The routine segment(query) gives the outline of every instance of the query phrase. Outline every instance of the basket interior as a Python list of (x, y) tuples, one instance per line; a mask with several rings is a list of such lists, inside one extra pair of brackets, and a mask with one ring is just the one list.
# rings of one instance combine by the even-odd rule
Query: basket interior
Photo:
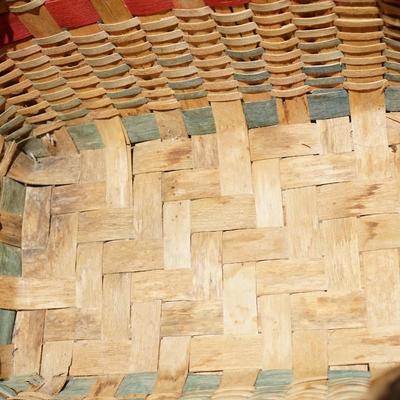
[(269, 0), (261, 1), (183, 0), (154, 2), (111, 0), (76, 1), (0, 1), (0, 19), (5, 27), (0, 55), (0, 181), (0, 397), (25, 400), (76, 399), (103, 397), (126, 399), (260, 399), (360, 399), (367, 392), (370, 379), (400, 362), (399, 166), (400, 122), (400, 5), (390, 0), (325, 1)]

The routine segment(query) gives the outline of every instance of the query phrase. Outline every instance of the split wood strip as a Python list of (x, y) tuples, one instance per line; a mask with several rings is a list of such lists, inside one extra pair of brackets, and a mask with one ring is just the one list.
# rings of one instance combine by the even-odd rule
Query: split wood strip
[(0, 308), (19, 310), (38, 310), (71, 307), (75, 305), (75, 285), (73, 280), (45, 279), (24, 278), (0, 276)]
[[(14, 372), (16, 376), (30, 374), (35, 372), (39, 374), (41, 363), (42, 344), (45, 312), (42, 310), (36, 310), (34, 311), (22, 311), (17, 314), (16, 327), (16, 335), (15, 339), (16, 353), (14, 356)], [(25, 358), (29, 355), (29, 359)]]
[(22, 153), (20, 153), (15, 160), (8, 174), (12, 178), (20, 182), (32, 185), (55, 185), (77, 183), (80, 175), (80, 156), (71, 155), (62, 157), (46, 157), (41, 163), (35, 162)]
[(250, 157), (246, 123), (240, 101), (234, 101), (232, 102), (213, 102), (212, 105), (213, 112), (216, 123), (216, 131), (218, 147), (221, 195), (235, 195), (252, 193)]
[(24, 213), (23, 217), (22, 236), (22, 248), (27, 249), (44, 249), (47, 245), (50, 226), (50, 217), (51, 187), (28, 187), (26, 193)]
[(131, 207), (132, 200), (131, 169), (131, 153), (129, 148), (126, 143), (126, 134), (121, 120), (118, 116), (107, 120), (101, 121), (97, 123), (97, 127), (105, 147), (104, 151), (105, 155), (106, 185), (106, 203), (109, 208), (126, 208)]
[(156, 384), (154, 389), (154, 393), (178, 393), (182, 392), (184, 383), (185, 382), (189, 367), (189, 359), (190, 337), (181, 336), (183, 337), (166, 337), (161, 340), (160, 346), (159, 367), (159, 371)]
[(247, 335), (258, 333), (257, 320), (256, 288), (255, 269), (255, 263), (246, 263), (244, 264), (225, 264), (223, 267), (223, 278), (224, 284), (223, 288), (224, 326), (224, 334), (240, 334)]
[(193, 272), (193, 294), (196, 299), (205, 301), (219, 299), (222, 297), (223, 290), (222, 257), (222, 232), (200, 232), (198, 233), (193, 233), (191, 237), (191, 257), (192, 255), (191, 265)]
[(158, 367), (159, 352), (160, 332), (161, 304), (161, 300), (154, 300), (156, 301), (142, 302), (133, 302), (131, 305), (131, 333), (133, 345), (132, 353), (134, 368), (135, 373), (136, 372), (156, 371)]
[(88, 242), (103, 241), (134, 238), (133, 211), (132, 209), (126, 209), (119, 208), (115, 209), (107, 209), (83, 212), (79, 214), (78, 231), (78, 237), (77, 239), (79, 243)]
[(161, 173), (147, 173), (134, 176), (133, 194), (134, 222), (135, 236), (139, 239), (162, 239), (162, 205), (161, 182)]
[(261, 328), (264, 339), (263, 364), (263, 369), (292, 369), (292, 339), (291, 330), (292, 332), (291, 317), (290, 296), (287, 294), (281, 294), (279, 295), (272, 295), (262, 296), (258, 298), (258, 310), (260, 318)]
[[(178, 399), (187, 387), (209, 378), (207, 396), (217, 399), (260, 396), (254, 389), (258, 369), (265, 369), (258, 380), (284, 387), (288, 397), (331, 398), (335, 377), (350, 369), (365, 373), (400, 360), (396, 349), (399, 313), (398, 146), (397, 125), (392, 118), (388, 131), (382, 92), (373, 88), (376, 82), (352, 82), (378, 70), (382, 87), (384, 61), (397, 62), (393, 42), (369, 43), (383, 40), (380, 25), (396, 33), (391, 19), (380, 20), (377, 9), (350, 6), (333, 10), (333, 4), (292, 4), (282, 1), (212, 10), (200, 2), (175, 2), (173, 14), (132, 17), (122, 0), (92, 1), (111, 37), (96, 26), (75, 30), (76, 41), (95, 40), (80, 50), (84, 53), (113, 52), (92, 60), (97, 65), (115, 57), (109, 39), (121, 48), (117, 51), (136, 65), (121, 72), (119, 64), (97, 71), (100, 81), (93, 80), (78, 54), (62, 54), (56, 61), (69, 66), (60, 68), (74, 87), (92, 82), (83, 96), (93, 101), (91, 109), (110, 103), (92, 96), (103, 95), (103, 85), (113, 102), (119, 96), (137, 94), (136, 77), (145, 90), (157, 111), (149, 114), (147, 106), (122, 110), (129, 123), (111, 115), (91, 125), (97, 126), (96, 150), (75, 149), (63, 130), (41, 141), (50, 156), (34, 159), (19, 153), (8, 175), (28, 185), (21, 239), (9, 232), (0, 249), (0, 263), (21, 250), (22, 277), (0, 276), (0, 307), (17, 309), (17, 326), (29, 326), (17, 334), (6, 356), (7, 368), (42, 373), (48, 381), (42, 390), (53, 396), (71, 375), (85, 378), (68, 384), (86, 390), (70, 397), (118, 397), (117, 388), (126, 374), (141, 373), (124, 379), (148, 382), (144, 392), (123, 393), (124, 398)], [(180, 106), (191, 110), (160, 110), (178, 104), (171, 96), (191, 94), (181, 87), (196, 80), (192, 66), (181, 68), (181, 63), (191, 63), (192, 52), (209, 88), (226, 89), (226, 77), (236, 92), (210, 97), (211, 107), (203, 99), (178, 100)], [(341, 89), (343, 75), (335, 23), (340, 28), (339, 41), (366, 42), (361, 48), (377, 50), (379, 54), (348, 56), (356, 47), (348, 43), (339, 46), (346, 54), (349, 95)], [(40, 40), (43, 52), (66, 51), (70, 44), (48, 48), (69, 32)], [(372, 13), (371, 32), (359, 36), (363, 19), (354, 11)], [(22, 213), (3, 209), (2, 220), (20, 221)], [(304, 95), (309, 86), (327, 85), (336, 89)], [(35, 121), (39, 119), (13, 97), (19, 111)], [(263, 82), (273, 84), (274, 94), (285, 97), (272, 101)], [(286, 78), (265, 75), (265, 67), (273, 74), (286, 74)], [(329, 119), (309, 123), (309, 115)], [(296, 124), (268, 126), (277, 123), (278, 119)], [(290, 381), (279, 376), (293, 376), (294, 384), (286, 389)], [(23, 60), (25, 67), (41, 60)], [(41, 88), (62, 78), (39, 83)], [(334, 17), (346, 11), (352, 18)], [(47, 95), (61, 94), (54, 86)], [(237, 93), (246, 100), (243, 109)], [(200, 115), (195, 125), (190, 115)], [(57, 107), (72, 103), (66, 98)], [(341, 99), (340, 108), (330, 101)], [(350, 96), (351, 122), (347, 108)], [(359, 70), (361, 64), (373, 69)], [(138, 49), (147, 53), (137, 57)]]
[(45, 379), (46, 383), (45, 391), (50, 394), (55, 394), (60, 391), (65, 383), (69, 373), (69, 369), (72, 359), (73, 341), (58, 341), (56, 342), (45, 342), (43, 346), (40, 374)]

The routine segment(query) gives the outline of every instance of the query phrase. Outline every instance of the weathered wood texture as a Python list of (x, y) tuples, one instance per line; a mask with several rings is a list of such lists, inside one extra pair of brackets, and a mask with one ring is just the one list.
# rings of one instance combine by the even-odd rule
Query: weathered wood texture
[[(0, 165), (2, 183), (0, 219), (0, 376), (41, 373), (46, 380), (44, 392), (56, 396), (71, 375), (83, 379), (65, 385), (66, 398), (113, 398), (119, 390), (124, 398), (158, 400), (177, 400), (186, 388), (207, 380), (215, 399), (252, 398), (258, 369), (275, 376), (290, 372), (295, 382), (288, 390), (291, 398), (322, 398), (328, 393), (324, 380), (349, 368), (360, 370), (379, 369), (380, 364), (399, 363), (400, 291), (400, 172), (400, 133), (396, 114), (387, 121), (381, 90), (370, 88), (367, 95), (351, 88), (372, 82), (350, 81), (349, 96), (340, 86), (342, 53), (358, 53), (356, 45), (347, 44), (339, 51), (337, 38), (332, 39), (333, 53), (318, 50), (326, 42), (311, 35), (348, 37), (355, 19), (335, 19), (335, 12), (354, 10), (353, 6), (333, 8), (334, 2), (272, 1), (212, 10), (200, 1), (174, 0), (175, 11), (136, 19), (121, 0), (91, 1), (104, 23), (77, 29), (71, 39), (46, 38), (37, 52), (46, 49), (52, 62), (59, 48), (72, 48), (84, 78), (75, 69), (54, 67), (74, 92), (75, 88), (90, 112), (82, 127), (68, 126), (73, 143), (63, 128), (47, 148), (49, 156), (37, 160), (13, 148), (10, 168)], [(208, 88), (210, 104), (183, 87), (197, 79), (200, 94)], [(123, 382), (141, 376), (133, 393)], [(100, 120), (96, 107), (102, 105), (111, 113)], [(301, 397), (302, 385), (321, 394)], [(339, 64), (330, 84), (323, 75)], [(332, 87), (333, 91), (305, 93), (320, 86)], [(369, 65), (382, 64), (379, 59), (356, 59)], [(124, 101), (140, 102), (138, 109), (122, 106)], [(263, 83), (270, 79), (272, 93), (263, 92)], [(22, 47), (17, 51), (36, 54), (35, 47)], [(298, 72), (294, 80), (284, 72), (287, 67)], [(290, 384), (283, 378), (278, 391)], [(284, 35), (284, 42), (267, 38)], [(310, 122), (307, 108), (318, 121)], [(294, 28), (301, 26), (299, 37), (294, 36)], [(355, 59), (345, 55), (349, 67)], [(345, 68), (350, 77), (356, 69)], [(334, 106), (330, 116), (326, 103)], [(371, 6), (364, 13), (377, 13)], [(216, 43), (222, 36), (224, 47)], [(180, 104), (173, 96), (182, 95)]]

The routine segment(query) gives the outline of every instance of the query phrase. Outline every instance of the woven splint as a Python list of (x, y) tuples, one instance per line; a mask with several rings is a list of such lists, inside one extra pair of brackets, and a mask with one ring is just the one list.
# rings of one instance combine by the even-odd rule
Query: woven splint
[(253, 2), (222, 0), (125, 1), (121, 0), (33, 0), (0, 1), (0, 171), (0, 397), (27, 400), (76, 400), (96, 398), (182, 400), (360, 400), (366, 394), (370, 378), (400, 362), (400, 22), (400, 4), (394, 0), (258, 0)]

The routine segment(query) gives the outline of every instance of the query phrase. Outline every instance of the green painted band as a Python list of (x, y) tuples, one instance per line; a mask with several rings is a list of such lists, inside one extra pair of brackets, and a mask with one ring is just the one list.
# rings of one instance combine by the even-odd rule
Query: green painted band
[(384, 75), (385, 79), (386, 79), (390, 81), (400, 82), (400, 73), (399, 75), (388, 73), (387, 73)]
[(0, 384), (0, 395), (5, 394), (6, 396), (5, 398), (9, 397), (13, 397), (17, 395), (17, 393), (12, 389), (5, 385), (1, 383)]
[(81, 104), (81, 100), (77, 98), (76, 98), (69, 101), (59, 104), (57, 104), (51, 105), (51, 108), (55, 111), (59, 112), (66, 111), (73, 108), (78, 106)]
[[(25, 202), (25, 194), (26, 190), (24, 185), (8, 177), (4, 177), (2, 183), (2, 187), (0, 199), (0, 210), (9, 213), (16, 214), (22, 216), (23, 214)], [(4, 271), (1, 269), (7, 267), (7, 263), (1, 261), (0, 266), (0, 276)]]
[(140, 97), (135, 99), (123, 102), (115, 103), (113, 103), (114, 107), (117, 109), (122, 109), (133, 108), (138, 107), (147, 103), (147, 99), (143, 97)]
[(189, 135), (199, 135), (215, 133), (216, 129), (213, 115), (211, 107), (203, 107), (205, 108), (200, 108), (183, 110), (183, 115), (186, 128)]
[(279, 121), (277, 112), (276, 99), (271, 99), (271, 100), (252, 102), (245, 103), (243, 104), (247, 125), (249, 129), (262, 127), (276, 125)]
[(107, 96), (112, 99), (116, 99), (131, 96), (135, 96), (141, 93), (143, 89), (137, 86), (132, 86), (132, 87), (125, 89), (120, 90), (115, 92), (107, 92)]
[(234, 76), (235, 79), (242, 82), (254, 82), (265, 81), (270, 76), (269, 72), (265, 71), (261, 71), (263, 72), (249, 74), (241, 73), (235, 73)]
[(123, 74), (129, 72), (130, 68), (127, 64), (122, 64), (118, 66), (107, 70), (98, 71), (94, 71), (95, 75), (99, 78), (107, 78)]
[(305, 82), (306, 85), (315, 86), (319, 86), (336, 85), (340, 84), (344, 82), (344, 77), (342, 76), (338, 76), (340, 77), (327, 77), (317, 78), (307, 79)]
[(204, 82), (202, 78), (192, 78), (194, 79), (189, 79), (181, 81), (172, 81), (168, 82), (168, 86), (172, 89), (176, 90), (177, 89), (187, 89), (194, 88), (200, 86)]
[(4, 345), (11, 344), (12, 342), (12, 337), (13, 333), (16, 314), (16, 311), (0, 309), (0, 345)]
[(190, 373), (187, 377), (183, 390), (185, 392), (190, 392), (208, 390), (214, 391), (218, 389), (220, 385), (221, 379), (221, 375), (213, 374), (209, 374), (205, 375)]
[(237, 59), (245, 59), (253, 57), (261, 56), (263, 54), (264, 50), (263, 48), (259, 47), (257, 47), (257, 48), (249, 50), (226, 50), (226, 53), (231, 57)]
[(272, 85), (268, 84), (262, 84), (258, 85), (240, 86), (238, 88), (241, 93), (259, 93), (268, 92), (272, 90)]
[(162, 66), (174, 66), (191, 62), (193, 60), (193, 56), (190, 54), (185, 54), (185, 55), (172, 58), (163, 58), (165, 59), (158, 57), (157, 60), (158, 64)]
[(77, 110), (75, 110), (69, 113), (59, 114), (58, 118), (59, 117), (62, 121), (67, 121), (72, 120), (77, 118), (81, 118), (87, 115), (88, 114), (88, 110), (84, 108)]
[(122, 120), (125, 127), (127, 131), (131, 143), (136, 143), (151, 140), (160, 139), (160, 134), (159, 129), (155, 117), (154, 113), (148, 113), (143, 115), (133, 116), (127, 117)]
[(90, 150), (103, 148), (104, 146), (102, 139), (99, 133), (95, 124), (91, 123), (69, 127), (67, 129), (73, 140), (79, 151), (80, 150)]
[(206, 91), (193, 91), (195, 92), (183, 93), (175, 93), (175, 96), (177, 100), (185, 100), (202, 98), (207, 96), (208, 92)]
[(307, 95), (309, 108), (310, 119), (315, 120), (328, 119), (346, 116), (350, 116), (350, 108), (347, 90), (321, 90), (312, 92), (311, 94)]
[(19, 127), (24, 123), (25, 119), (26, 118), (20, 115), (18, 115), (13, 118), (5, 123), (1, 126), (0, 127), (0, 135), (6, 135)]
[(386, 68), (391, 69), (396, 71), (400, 71), (400, 63), (396, 62), (391, 62), (387, 61), (389, 62), (385, 62), (385, 64), (384, 64)]
[(391, 112), (396, 112), (400, 111), (400, 88), (394, 87), (388, 87), (385, 91), (385, 97), (386, 111)]
[(269, 387), (270, 388), (275, 387), (282, 388), (284, 391), (287, 386), (291, 384), (293, 379), (291, 370), (282, 369), (279, 370), (260, 371), (257, 377), (255, 386), (257, 391), (257, 389)]
[(56, 395), (58, 399), (71, 399), (82, 398), (89, 393), (91, 389), (96, 383), (96, 378), (71, 378), (67, 383), (65, 387), (60, 394)]
[(24, 137), (28, 135), (32, 130), (33, 129), (33, 125), (29, 124), (24, 124), (22, 127), (5, 137), (6, 142), (7, 141), (16, 140), (22, 137)]
[(146, 395), (152, 392), (155, 386), (156, 381), (157, 377), (157, 373), (153, 372), (147, 373), (141, 373), (129, 374), (125, 376), (120, 385), (116, 394), (116, 397), (129, 397), (129, 395), (133, 395), (142, 394)]
[(337, 64), (325, 65), (321, 65), (309, 66), (303, 67), (303, 71), (305, 74), (315, 76), (331, 74), (336, 73), (342, 71), (343, 67), (341, 63), (335, 63)]

